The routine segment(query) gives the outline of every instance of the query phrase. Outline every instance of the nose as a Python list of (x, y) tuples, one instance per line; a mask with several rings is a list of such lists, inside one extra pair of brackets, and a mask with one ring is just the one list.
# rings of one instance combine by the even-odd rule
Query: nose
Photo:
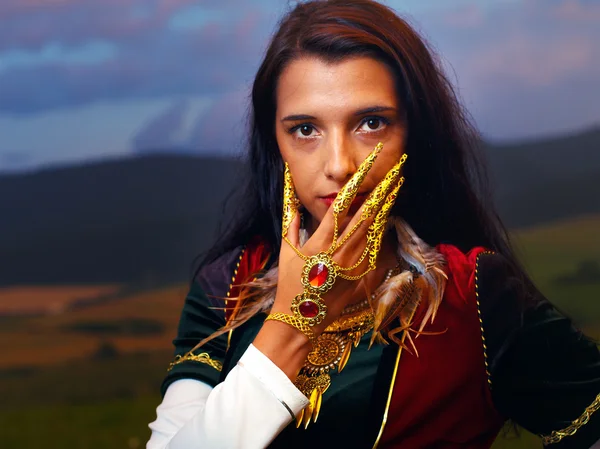
[(356, 164), (354, 152), (349, 143), (342, 138), (333, 138), (328, 144), (325, 152), (325, 166), (324, 170), (325, 176), (329, 179), (337, 182), (340, 186), (346, 183), (349, 179), (356, 171), (358, 166)]

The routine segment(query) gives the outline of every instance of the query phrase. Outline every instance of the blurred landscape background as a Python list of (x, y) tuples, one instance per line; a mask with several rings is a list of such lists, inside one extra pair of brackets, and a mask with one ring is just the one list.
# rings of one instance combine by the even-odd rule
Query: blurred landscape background
[[(75, 1), (3, 0), (0, 7), (0, 442), (1, 448), (144, 448), (160, 397), (158, 388), (173, 354), (171, 346), (194, 259), (210, 245), (227, 209), (225, 201), (244, 172), (243, 137), (248, 89), (268, 38), (288, 2), (272, 0), (207, 2), (186, 0)], [(600, 4), (593, 0), (494, 0), (408, 1), (385, 2), (410, 19), (438, 51), (460, 95), (482, 133), (481, 149), (487, 157), (501, 215), (510, 229), (522, 259), (540, 289), (591, 337), (600, 338)], [(526, 433), (498, 439), (495, 448), (541, 448), (540, 440)]]

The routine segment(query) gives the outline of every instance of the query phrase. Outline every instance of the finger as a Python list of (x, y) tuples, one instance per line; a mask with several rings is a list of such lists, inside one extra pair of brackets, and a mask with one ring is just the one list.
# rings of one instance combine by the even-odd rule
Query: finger
[(332, 243), (332, 247), (335, 247), (338, 234), (337, 224), (344, 219), (349, 208), (354, 200), (359, 189), (372, 167), (379, 154), (383, 150), (383, 145), (380, 141), (368, 156), (360, 165), (357, 170), (347, 183), (342, 188), (338, 193), (333, 203), (333, 218), (334, 226)]
[(297, 198), (292, 178), (287, 162), (285, 163), (284, 176), (283, 201), (282, 222), (282, 237), (287, 237), (288, 232), (294, 218), (298, 216), (299, 201)]
[(357, 170), (351, 178), (342, 188), (338, 193), (334, 202), (333, 203), (333, 212), (339, 214), (340, 214), (349, 208), (357, 193), (360, 186), (366, 177), (383, 148), (383, 144), (379, 142), (368, 156), (360, 165)]
[(289, 244), (294, 246), (296, 248), (300, 248), (300, 236), (299, 238), (301, 218), (298, 209), (296, 212), (292, 219), (288, 229), (286, 238)]
[[(400, 177), (397, 181), (390, 189), (375, 216), (372, 216), (366, 219), (360, 219), (356, 227), (366, 231), (360, 232), (354, 232), (344, 237), (346, 243), (340, 246), (341, 249), (338, 258), (338, 263), (344, 268), (352, 267), (359, 268), (363, 265), (364, 260), (368, 261), (369, 270), (375, 269), (376, 260), (381, 247), (381, 242), (386, 229), (389, 214), (397, 198), (400, 189), (404, 182), (404, 178)], [(356, 257), (357, 247), (362, 249), (360, 256)], [(365, 241), (365, 233), (366, 235), (366, 244)]]
[(404, 154), (400, 161), (390, 169), (384, 178), (371, 193), (359, 210), (352, 219), (341, 237), (338, 247), (342, 246), (363, 224), (376, 215), (384, 204), (388, 195), (400, 178), (401, 168), (407, 158)]
[(407, 154), (403, 154), (399, 162), (390, 169), (384, 178), (376, 187), (365, 201), (362, 208), (361, 217), (366, 219), (374, 215), (381, 207), (385, 202), (388, 195), (393, 186), (395, 186), (400, 178), (401, 170), (407, 158)]
[(387, 222), (391, 210), (397, 198), (398, 193), (404, 182), (405, 178), (402, 176), (387, 197), (385, 201), (368, 230), (367, 235), (369, 250), (369, 266), (375, 268), (376, 260), (381, 248), (381, 243), (387, 227)]

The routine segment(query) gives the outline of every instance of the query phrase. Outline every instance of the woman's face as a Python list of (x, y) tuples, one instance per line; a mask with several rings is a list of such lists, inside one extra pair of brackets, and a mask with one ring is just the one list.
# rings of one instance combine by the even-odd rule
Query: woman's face
[(292, 61), (281, 74), (276, 91), (276, 138), (283, 160), (289, 164), (298, 197), (309, 214), (307, 225), (310, 230), (314, 230), (326, 213), (337, 193), (379, 141), (385, 146), (359, 190), (359, 194), (342, 226), (345, 226), (365, 198), (404, 153), (405, 129), (401, 107), (398, 103), (393, 75), (386, 65), (374, 59), (366, 57), (349, 58), (337, 63), (327, 63), (315, 57), (307, 57)]

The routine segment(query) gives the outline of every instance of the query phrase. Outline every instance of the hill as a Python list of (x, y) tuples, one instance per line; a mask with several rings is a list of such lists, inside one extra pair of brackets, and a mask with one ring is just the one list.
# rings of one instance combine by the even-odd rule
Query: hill
[[(117, 283), (158, 284), (188, 280), (192, 261), (213, 241), (223, 210), (223, 202), (232, 188), (243, 175), (244, 166), (240, 161), (187, 155), (160, 154), (40, 171), (36, 173), (1, 175), (0, 183), (0, 285), (30, 284)], [(495, 183), (501, 215), (511, 228), (529, 226), (580, 215), (600, 212), (600, 128), (577, 135), (515, 145), (487, 146), (486, 151)]]
[(27, 284), (101, 283), (111, 281), (117, 283), (171, 282), (188, 278), (193, 258), (205, 249), (214, 236), (225, 199), (243, 166), (235, 161), (174, 155), (164, 156), (156, 155), (24, 174), (0, 177), (0, 210), (5, 211), (0, 218), (0, 285)]
[(580, 215), (594, 213), (600, 209), (599, 195), (600, 191), (600, 128), (594, 128), (578, 134), (501, 146), (497, 145), (487, 145), (486, 152), (497, 197), (500, 213), (510, 227), (530, 226)]

